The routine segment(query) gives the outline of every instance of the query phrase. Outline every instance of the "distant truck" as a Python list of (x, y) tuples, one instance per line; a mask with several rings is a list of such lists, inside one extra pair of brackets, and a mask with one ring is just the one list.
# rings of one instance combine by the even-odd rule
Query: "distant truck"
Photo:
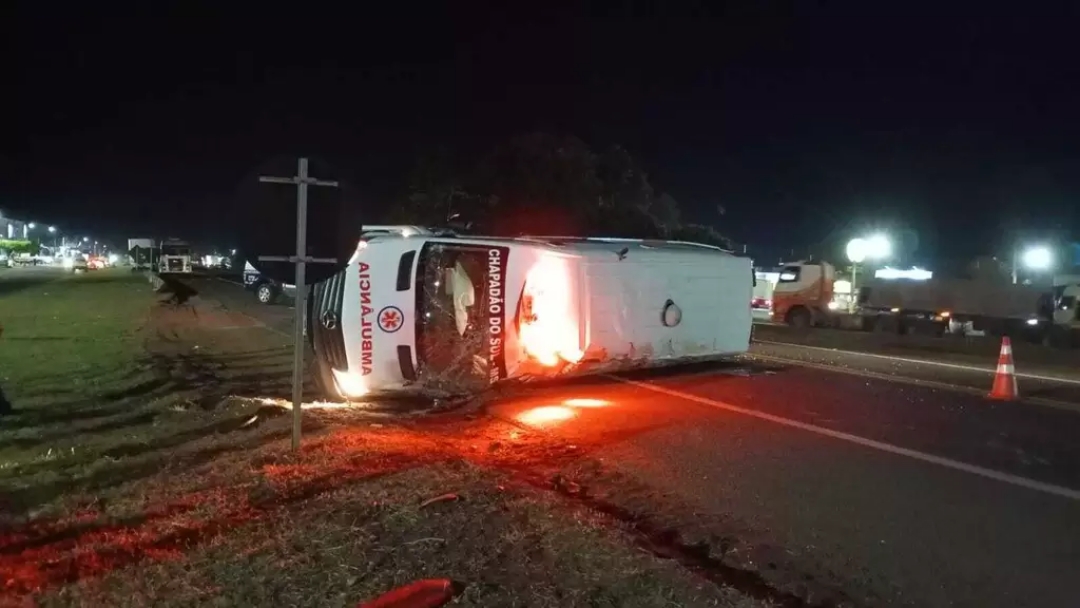
[(1070, 281), (1055, 285), (1054, 292), (1054, 300), (1053, 321), (1047, 341), (1053, 346), (1080, 348), (1080, 282), (1075, 282), (1076, 277), (1069, 277)]
[(128, 241), (128, 252), (133, 268), (138, 270), (155, 268), (154, 260), (158, 255), (158, 251), (154, 239), (148, 238), (130, 238)]
[(1072, 344), (1077, 325), (1075, 290), (1080, 291), (1079, 286), (1061, 287), (1060, 293), (1027, 285), (1002, 284), (964, 279), (893, 280), (871, 279), (858, 285), (853, 306), (849, 307), (835, 292), (836, 268), (827, 262), (799, 262), (782, 267), (772, 298), (772, 320), (798, 328), (827, 327), (906, 334), (944, 335), (949, 334), (1011, 336), (1044, 343)]
[(163, 274), (172, 273), (190, 274), (192, 271), (192, 253), (191, 246), (184, 241), (177, 239), (167, 239), (161, 242), (158, 264), (158, 271)]

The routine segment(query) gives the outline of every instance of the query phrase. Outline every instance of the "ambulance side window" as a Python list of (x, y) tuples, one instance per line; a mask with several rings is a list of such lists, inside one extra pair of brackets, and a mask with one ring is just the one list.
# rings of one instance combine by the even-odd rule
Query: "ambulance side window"
[(409, 291), (412, 286), (412, 273), (413, 265), (416, 255), (416, 250), (405, 252), (400, 258), (396, 282), (396, 291)]
[(789, 266), (782, 269), (779, 276), (779, 283), (798, 282), (801, 272), (801, 266)]

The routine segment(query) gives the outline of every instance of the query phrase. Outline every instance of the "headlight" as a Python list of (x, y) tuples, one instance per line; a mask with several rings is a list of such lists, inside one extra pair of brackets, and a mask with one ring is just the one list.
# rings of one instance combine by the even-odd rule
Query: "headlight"
[(64, 258), (63, 262), (63, 266), (66, 268), (73, 268), (74, 264), (74, 259), (69, 257), (70, 258)]
[(365, 383), (360, 375), (349, 372), (332, 369), (334, 379), (337, 388), (342, 395), (353, 398), (361, 397), (367, 394), (368, 390)]

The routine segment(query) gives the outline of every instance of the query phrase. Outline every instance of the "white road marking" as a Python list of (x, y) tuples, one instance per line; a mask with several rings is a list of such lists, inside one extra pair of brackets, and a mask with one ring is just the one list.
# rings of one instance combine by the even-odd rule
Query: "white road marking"
[[(820, 370), (882, 380), (892, 382), (899, 382), (929, 388), (959, 392), (980, 396), (986, 396), (990, 389), (984, 389), (923, 379), (907, 376), (882, 373), (836, 365), (832, 365), (770, 355), (751, 354), (747, 356), (763, 360), (790, 364)], [(1080, 412), (1080, 403), (1076, 403), (1040, 397), (1026, 397), (1021, 394), (1020, 401), (1074, 412)]]
[[(757, 343), (793, 347), (845, 355), (851, 355), (909, 363), (927, 365), (950, 369), (989, 374), (994, 374), (996, 370), (992, 367), (982, 367), (922, 359), (909, 358), (896, 356), (838, 349), (781, 342), (761, 340), (754, 340)], [(1018, 372), (1013, 374), (1017, 377), (1068, 384), (1080, 385), (1080, 379), (1075, 379)]]
[(621, 382), (637, 386), (641, 388), (714, 408), (763, 420), (785, 426), (844, 441), (884, 452), (909, 458), (1005, 483), (1073, 500), (1080, 501), (1080, 491), (970, 464), (834, 430), (722, 402), (680, 391), (666, 388), (650, 383), (609, 376)]

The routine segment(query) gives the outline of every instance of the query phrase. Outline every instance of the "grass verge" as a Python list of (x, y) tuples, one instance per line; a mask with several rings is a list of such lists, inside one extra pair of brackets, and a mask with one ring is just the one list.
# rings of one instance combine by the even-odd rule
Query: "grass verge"
[[(223, 606), (351, 606), (419, 578), (448, 577), (466, 584), (457, 606), (752, 606), (734, 592), (721, 593), (673, 565), (631, 550), (619, 531), (610, 529), (586, 512), (569, 511), (545, 493), (508, 488), (499, 477), (460, 461), (419, 467), (381, 477), (376, 474), (347, 488), (324, 492), (300, 503), (280, 507), (182, 556), (114, 573), (92, 583), (75, 585), (38, 598), (42, 605)], [(455, 498), (424, 506), (425, 501), (453, 489)]]
[[(88, 400), (109, 397), (138, 382), (139, 368), (133, 364), (141, 351), (138, 329), (145, 321), (154, 300), (146, 280), (141, 276), (115, 270), (72, 275), (57, 269), (13, 269), (0, 276), (0, 323), (5, 328), (0, 340), (0, 377), (8, 397), (15, 407), (32, 412), (44, 406), (57, 416), (69, 405), (76, 409)], [(7, 283), (8, 291), (1, 289)]]

